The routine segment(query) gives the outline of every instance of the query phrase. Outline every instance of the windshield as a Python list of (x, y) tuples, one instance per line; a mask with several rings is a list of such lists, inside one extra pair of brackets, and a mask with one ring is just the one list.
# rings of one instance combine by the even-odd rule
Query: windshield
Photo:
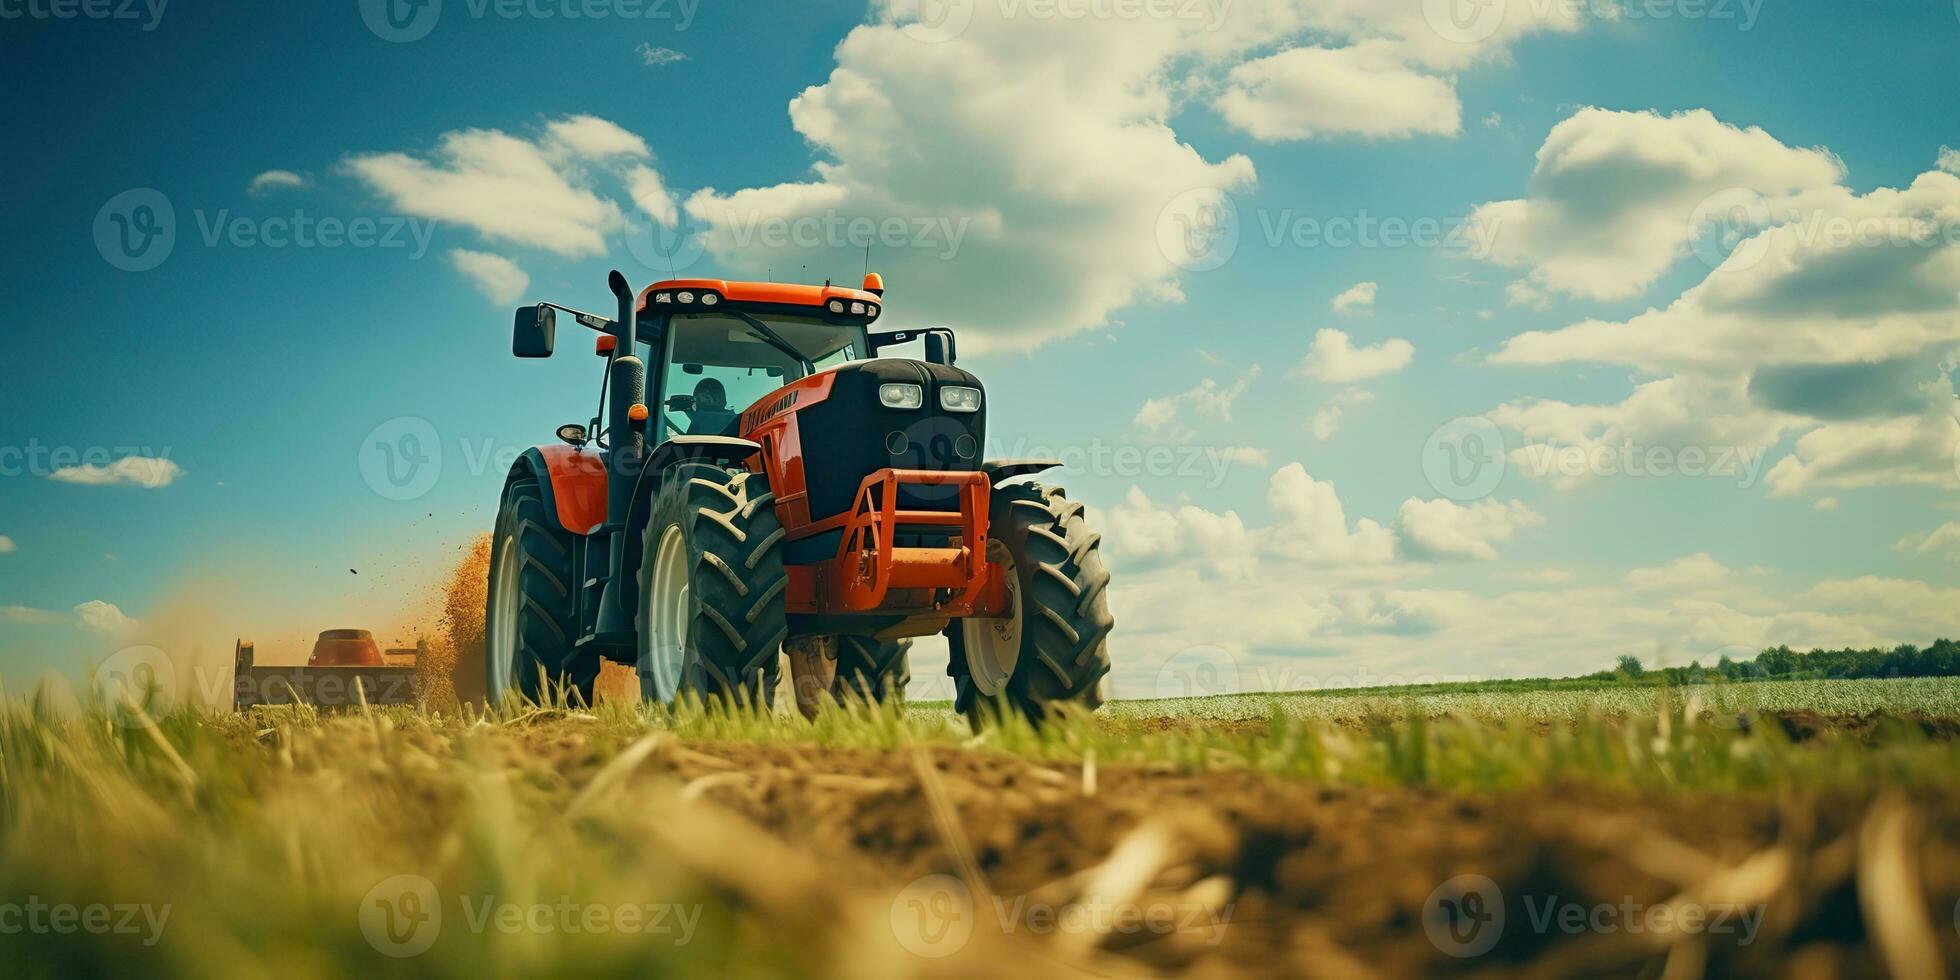
[(861, 325), (837, 324), (814, 318), (729, 311), (672, 315), (668, 321), (664, 410), (669, 432), (693, 435), (736, 435), (741, 412), (782, 385), (844, 362), (867, 357), (866, 329)]

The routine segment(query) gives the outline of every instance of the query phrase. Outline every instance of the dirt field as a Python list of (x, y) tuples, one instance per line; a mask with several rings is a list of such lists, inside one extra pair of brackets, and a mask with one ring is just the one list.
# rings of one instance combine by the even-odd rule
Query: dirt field
[[(718, 742), (667, 745), (649, 757), (648, 770), (674, 776), (696, 797), (729, 808), (867, 891), (947, 893), (942, 902), (921, 902), (922, 933), (962, 916), (1034, 945), (1116, 953), (1120, 966), (1203, 975), (1403, 976), (1455, 972), (1557, 976), (1607, 974), (1856, 976), (1883, 973), (1886, 945), (1872, 943), (1872, 922), (1911, 922), (1930, 946), (1894, 941), (1900, 960), (1960, 961), (1951, 914), (1960, 895), (1960, 806), (1953, 800), (1806, 794), (1652, 798), (1573, 785), (1487, 795), (1391, 788), (1324, 787), (1246, 772), (1178, 773), (1169, 766), (1084, 767), (960, 749), (807, 751), (799, 747)], [(1043, 922), (1044, 908), (1085, 909), (1098, 904), (1172, 910), (1178, 928), (1083, 926)], [(1447, 932), (1452, 883), (1490, 899), (1481, 935)], [(1568, 932), (1566, 906), (1585, 909), (1585, 926)], [(1692, 908), (1706, 913), (1705, 929), (1691, 925)], [(1922, 896), (1905, 881), (1926, 874)]]
[[(616, 704), (593, 712), (539, 707), (475, 720), (400, 709), (333, 716), (293, 710), (169, 718), (152, 725), (50, 719), (18, 705), (0, 714), (0, 892), (45, 901), (142, 902), (170, 913), (153, 946), (117, 937), (0, 932), (0, 949), (25, 977), (135, 971), (166, 975), (528, 974), (870, 977), (1099, 976), (1936, 976), (1959, 963), (1960, 753), (1948, 727), (1865, 717), (1793, 716), (1737, 732), (1683, 714), (1502, 727), (1454, 720), (1153, 724), (1097, 717), (973, 738), (957, 723), (834, 711), (815, 721), (646, 714)], [(624, 909), (669, 909), (694, 917), (681, 935), (589, 928)], [(406, 942), (430, 908), (443, 910), (427, 944)]]

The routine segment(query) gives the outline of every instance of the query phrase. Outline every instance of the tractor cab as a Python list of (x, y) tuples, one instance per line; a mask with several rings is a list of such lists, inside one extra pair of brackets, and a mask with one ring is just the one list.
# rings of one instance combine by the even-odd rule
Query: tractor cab
[(875, 295), (855, 290), (703, 280), (678, 280), (654, 284), (641, 294), (641, 314), (653, 366), (651, 383), (660, 396), (655, 439), (671, 436), (738, 436), (741, 413), (785, 385), (838, 365), (871, 357), (868, 326), (877, 317), (881, 303)]

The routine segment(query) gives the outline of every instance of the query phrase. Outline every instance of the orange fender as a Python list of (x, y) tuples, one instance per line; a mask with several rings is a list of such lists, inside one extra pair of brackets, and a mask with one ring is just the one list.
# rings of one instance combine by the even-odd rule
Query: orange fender
[(560, 527), (577, 535), (588, 535), (605, 523), (607, 514), (607, 468), (598, 450), (582, 451), (568, 444), (543, 446), (527, 451), (526, 456), (533, 457), (532, 469), (540, 471), (541, 488), (548, 504), (554, 508)]

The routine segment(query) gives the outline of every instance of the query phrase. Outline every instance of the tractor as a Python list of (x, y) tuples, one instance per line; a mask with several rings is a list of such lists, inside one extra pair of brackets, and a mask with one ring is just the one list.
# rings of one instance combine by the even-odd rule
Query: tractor
[[(1080, 503), (1029, 478), (1060, 464), (1049, 459), (984, 460), (987, 394), (979, 378), (955, 365), (956, 339), (948, 328), (873, 331), (885, 305), (882, 277), (867, 273), (862, 288), (698, 279), (660, 281), (636, 293), (617, 270), (608, 279), (618, 312), (610, 318), (546, 302), (516, 311), (512, 352), (521, 359), (552, 356), (560, 313), (597, 333), (595, 350), (605, 361), (598, 417), (558, 429), (558, 442), (522, 452), (505, 481), (492, 544), (482, 676), (489, 701), (562, 692), (589, 700), (603, 660), (633, 666), (642, 699), (670, 706), (689, 696), (702, 703), (771, 706), (787, 659), (803, 711), (822, 698), (894, 701), (904, 694), (910, 638), (945, 634), (957, 709), (978, 725), (1009, 710), (1037, 723), (1063, 703), (1096, 708), (1109, 666), (1108, 574)], [(923, 359), (882, 356), (899, 346)]]

